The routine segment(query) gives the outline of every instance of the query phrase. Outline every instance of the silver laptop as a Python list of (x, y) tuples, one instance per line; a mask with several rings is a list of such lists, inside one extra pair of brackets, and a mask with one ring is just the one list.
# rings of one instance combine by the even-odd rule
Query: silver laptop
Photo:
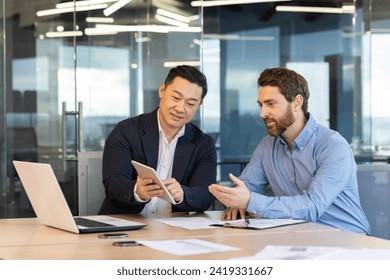
[(75, 233), (92, 233), (118, 231), (133, 230), (143, 228), (146, 224), (124, 220), (109, 216), (102, 215), (77, 217), (73, 217), (56, 177), (50, 164), (44, 163), (38, 163), (18, 161), (13, 161), (15, 167), (20, 179), (39, 221), (43, 224), (52, 227)]

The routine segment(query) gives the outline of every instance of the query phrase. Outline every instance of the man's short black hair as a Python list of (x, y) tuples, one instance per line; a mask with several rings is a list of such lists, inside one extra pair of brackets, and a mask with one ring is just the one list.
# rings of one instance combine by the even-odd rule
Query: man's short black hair
[(192, 83), (194, 83), (201, 87), (202, 87), (202, 99), (206, 96), (208, 88), (207, 87), (207, 80), (205, 75), (199, 70), (195, 67), (187, 65), (182, 65), (171, 69), (168, 74), (165, 81), (165, 86), (167, 86), (173, 82), (173, 81), (176, 77), (180, 77), (187, 80)]

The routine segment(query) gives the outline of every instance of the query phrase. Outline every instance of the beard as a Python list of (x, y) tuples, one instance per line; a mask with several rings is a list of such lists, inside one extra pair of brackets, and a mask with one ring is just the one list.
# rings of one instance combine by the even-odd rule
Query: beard
[(275, 137), (280, 136), (295, 122), (295, 118), (292, 111), (291, 106), (288, 106), (286, 111), (282, 117), (278, 120), (268, 117), (264, 120), (264, 121), (268, 134)]

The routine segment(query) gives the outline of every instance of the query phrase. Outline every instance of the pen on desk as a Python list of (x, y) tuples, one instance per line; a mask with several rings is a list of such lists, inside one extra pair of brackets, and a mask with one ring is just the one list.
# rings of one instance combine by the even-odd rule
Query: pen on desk
[(250, 223), (250, 219), (249, 221), (250, 215), (251, 214), (247, 211), (245, 211), (245, 222), (248, 226)]

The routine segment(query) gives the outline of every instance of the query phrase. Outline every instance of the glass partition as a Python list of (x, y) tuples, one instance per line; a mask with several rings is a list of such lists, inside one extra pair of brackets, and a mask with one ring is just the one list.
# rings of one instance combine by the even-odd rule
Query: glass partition
[[(386, 90), (389, 67), (386, 49), (389, 38), (390, 4), (383, 0), (359, 1), (282, 1), (216, 6), (197, 6), (191, 1), (142, 0), (71, 1), (49, 0), (22, 1), (0, 0), (2, 38), (0, 42), (1, 57), (0, 98), (2, 105), (0, 111), (1, 150), (0, 154), (1, 182), (0, 217), (22, 217), (35, 215), (12, 166), (13, 159), (51, 163), (68, 202), (75, 215), (78, 211), (77, 156), (79, 151), (98, 151), (103, 149), (105, 139), (113, 127), (119, 120), (153, 110), (158, 104), (157, 88), (172, 66), (185, 63), (197, 66), (207, 74), (209, 89), (203, 107), (193, 122), (215, 138), (219, 165), (218, 181), (225, 181), (227, 172), (239, 174), (259, 141), (266, 133), (257, 104), (257, 79), (261, 71), (269, 67), (285, 66), (296, 70), (307, 78), (311, 92), (309, 110), (319, 122), (340, 132), (350, 142), (358, 163), (377, 161), (388, 162), (390, 139), (386, 129), (389, 121)], [(327, 11), (285, 11), (292, 6), (316, 6)]]
[[(208, 44), (212, 44), (215, 55), (213, 60), (209, 61), (206, 56), (203, 64), (208, 76), (214, 77), (216, 56), (220, 62), (218, 66), (220, 70), (218, 77), (210, 82), (220, 86), (220, 108), (219, 116), (220, 130), (215, 132), (219, 134), (220, 168), (220, 181), (228, 180), (227, 173), (232, 172), (239, 174), (262, 137), (266, 135), (264, 124), (260, 118), (257, 103), (257, 79), (261, 71), (266, 68), (283, 66), (293, 69), (300, 73), (307, 79), (311, 93), (309, 101), (309, 110), (318, 122), (339, 132), (352, 144), (360, 143), (354, 150), (361, 161), (361, 146), (366, 145), (370, 146), (371, 142), (361, 141), (364, 131), (370, 130), (370, 124), (363, 122), (361, 102), (363, 81), (362, 70), (368, 66), (362, 63), (363, 53), (363, 32), (364, 28), (363, 13), (371, 12), (352, 1), (336, 1), (332, 4), (319, 1), (312, 5), (308, 2), (294, 1), (294, 3), (287, 2), (269, 3), (257, 3), (238, 5), (224, 5), (212, 7), (204, 7), (204, 54), (208, 53)], [(314, 8), (332, 8), (326, 10), (306, 12), (301, 10), (302, 6)], [(295, 10), (287, 9), (294, 6)]]
[[(5, 136), (6, 132), (5, 118), (6, 114), (5, 112), (6, 108), (5, 103), (6, 105), (5, 92), (6, 88), (5, 83), (6, 83), (5, 74), (6, 69), (5, 67), (5, 59), (6, 59), (4, 55), (0, 55), (0, 105), (0, 135), (3, 135), (0, 140), (0, 218), (6, 217), (7, 209), (7, 199), (8, 195), (7, 190), (7, 174), (6, 176), (7, 169), (5, 165), (7, 164), (6, 155), (6, 149), (7, 145)], [(1, 20), (0, 23), (0, 30), (1, 38), (4, 38), (5, 28), (5, 21)], [(6, 48), (4, 40), (0, 40), (0, 53), (3, 54), (5, 53), (5, 48)], [(4, 19), (5, 17), (5, 13), (4, 6), (0, 4), (0, 11), (1, 19)]]
[[(2, 117), (5, 132), (2, 163), (2, 196), (0, 217), (34, 216), (34, 212), (12, 165), (13, 160), (19, 160), (48, 163), (52, 166), (73, 214), (78, 214), (77, 160), (79, 151), (102, 151), (107, 136), (118, 121), (157, 108), (159, 99), (157, 89), (171, 67), (185, 63), (201, 67), (200, 55), (201, 43), (201, 23), (198, 7), (179, 1), (126, 1), (122, 0), (86, 1), (18, 1), (19, 5), (10, 0), (2, 0), (4, 6), (2, 28), (5, 35), (1, 45), (4, 50), (4, 76), (1, 97), (6, 104)], [(200, 125), (200, 114), (194, 121)]]

